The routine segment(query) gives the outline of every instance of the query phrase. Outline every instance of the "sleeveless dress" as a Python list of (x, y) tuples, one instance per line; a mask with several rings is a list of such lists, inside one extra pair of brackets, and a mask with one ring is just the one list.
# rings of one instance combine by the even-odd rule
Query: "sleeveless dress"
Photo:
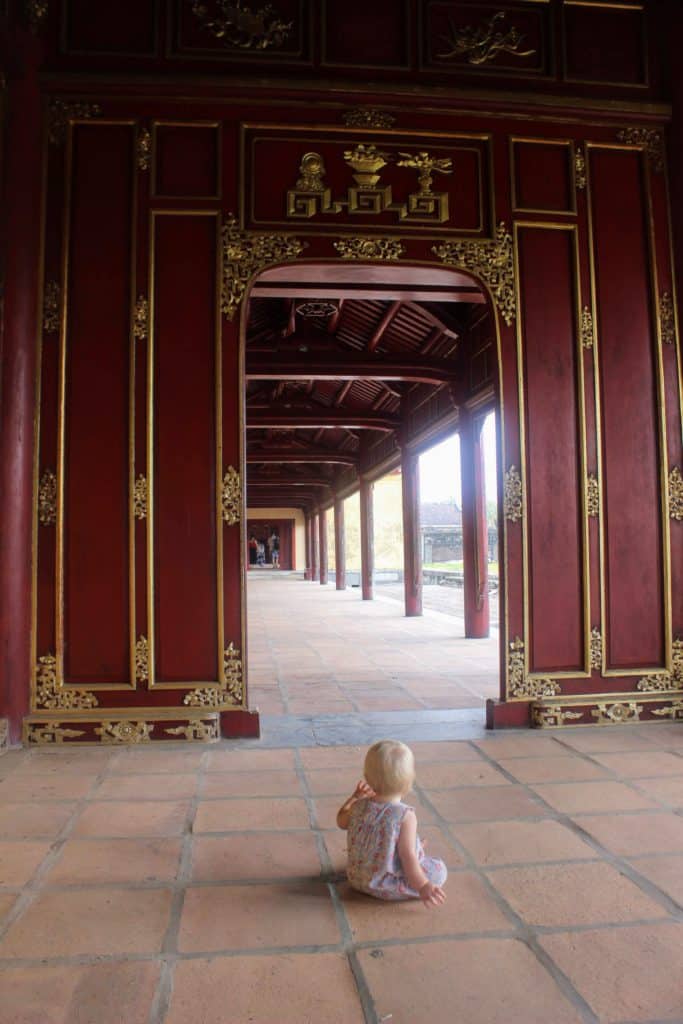
[[(419, 893), (410, 886), (404, 874), (397, 848), (401, 825), (407, 811), (414, 809), (403, 803), (388, 803), (362, 798), (354, 804), (351, 810), (347, 835), (348, 868), (347, 875), (349, 883), (354, 889), (385, 900), (402, 900), (419, 898)], [(447, 876), (447, 868), (442, 860), (426, 856), (421, 840), (416, 836), (416, 851), (421, 868), (429, 880), (436, 885), (443, 885)]]

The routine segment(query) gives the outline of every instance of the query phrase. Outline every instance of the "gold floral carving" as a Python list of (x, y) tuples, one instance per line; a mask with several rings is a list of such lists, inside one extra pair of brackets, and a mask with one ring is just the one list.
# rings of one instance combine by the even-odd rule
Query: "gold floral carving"
[(59, 282), (52, 280), (46, 283), (44, 295), (43, 310), (43, 328), (46, 333), (55, 333), (59, 331), (61, 320), (61, 288)]
[(144, 682), (148, 680), (149, 676), (149, 668), (148, 639), (142, 634), (138, 639), (135, 646), (135, 676), (136, 682)]
[(24, 4), (26, 20), (32, 32), (36, 33), (40, 31), (44, 24), (48, 16), (49, 6), (48, 0), (25, 0)]
[(499, 53), (504, 52), (522, 58), (535, 54), (536, 50), (532, 48), (524, 50), (520, 49), (525, 37), (516, 27), (512, 26), (506, 32), (498, 25), (505, 20), (506, 15), (504, 11), (498, 11), (485, 23), (476, 27), (468, 25), (458, 29), (449, 17), (449, 34), (440, 37), (450, 49), (436, 55), (442, 59), (465, 57), (468, 64), (481, 65), (494, 60)]
[(135, 479), (133, 494), (133, 513), (136, 518), (143, 521), (147, 515), (148, 490), (146, 477), (141, 474)]
[(94, 731), (96, 735), (99, 735), (103, 744), (134, 744), (146, 742), (150, 742), (150, 735), (155, 728), (155, 724), (142, 721), (104, 721)]
[(587, 478), (586, 487), (586, 512), (589, 517), (598, 517), (600, 513), (600, 487), (597, 477), (593, 474), (589, 474)]
[(600, 629), (596, 627), (591, 630), (590, 657), (590, 663), (591, 669), (602, 670), (603, 644), (602, 635)]
[(661, 173), (664, 168), (664, 147), (662, 133), (658, 130), (639, 127), (634, 127), (621, 130), (617, 134), (618, 140), (629, 145), (637, 146), (643, 149), (648, 157), (654, 170)]
[(345, 125), (349, 127), (368, 128), (377, 128), (384, 129), (391, 128), (395, 123), (396, 119), (393, 115), (375, 108), (369, 107), (359, 107), (346, 111), (342, 115), (342, 119)]
[(85, 102), (67, 102), (60, 99), (53, 99), (48, 109), (48, 138), (51, 144), (58, 145), (65, 141), (69, 124), (73, 121), (93, 118), (101, 114), (101, 107), (96, 104)]
[(214, 38), (227, 47), (238, 49), (263, 50), (281, 47), (290, 34), (294, 22), (282, 21), (271, 3), (258, 7), (249, 6), (244, 0), (215, 0), (208, 4), (198, 0), (192, 0), (192, 10), (203, 28), (212, 34)]
[(229, 466), (223, 478), (222, 484), (221, 497), (222, 518), (225, 523), (229, 525), (234, 525), (239, 523), (241, 515), (241, 496), (242, 498), (240, 475), (233, 466)]
[(152, 134), (148, 127), (144, 126), (139, 127), (137, 137), (136, 152), (137, 166), (141, 171), (145, 171), (149, 170), (151, 164), (152, 148)]
[(640, 720), (641, 707), (635, 702), (630, 701), (609, 705), (602, 703), (598, 704), (596, 708), (591, 710), (591, 716), (596, 719), (597, 724), (612, 725), (625, 724), (629, 724)]
[(551, 706), (539, 704), (532, 707), (532, 722), (536, 727), (545, 728), (558, 728), (576, 721), (583, 718), (583, 711), (575, 711), (557, 706)]
[(659, 314), (660, 334), (662, 342), (669, 345), (673, 345), (675, 340), (675, 322), (674, 309), (672, 297), (669, 292), (664, 292), (660, 298), (660, 310)]
[(669, 493), (669, 517), (677, 521), (683, 520), (683, 475), (678, 467), (674, 467), (670, 472), (668, 481), (669, 485), (668, 489)]
[(587, 305), (583, 307), (581, 321), (581, 342), (583, 347), (587, 349), (592, 349), (594, 344), (594, 326), (592, 314)]
[(38, 513), (40, 524), (46, 526), (55, 524), (57, 516), (57, 481), (55, 473), (51, 469), (46, 469), (43, 473), (40, 480), (38, 494)]
[(184, 736), (187, 741), (211, 741), (219, 738), (219, 728), (217, 720), (198, 721), (189, 721), (187, 725), (168, 728), (164, 729), (165, 733), (172, 736)]
[(520, 475), (516, 468), (513, 464), (506, 472), (504, 476), (504, 518), (511, 522), (516, 522), (522, 519), (523, 513), (523, 500), (522, 483)]
[(455, 265), (464, 270), (470, 271), (482, 279), (489, 287), (496, 305), (506, 324), (510, 326), (516, 315), (515, 280), (512, 237), (507, 231), (505, 225), (502, 221), (497, 228), (495, 239), (491, 241), (464, 241), (444, 243), (433, 247), (432, 251), (446, 264)]
[(40, 709), (79, 710), (88, 709), (98, 706), (98, 701), (93, 693), (85, 690), (66, 689), (58, 685), (56, 671), (56, 657), (51, 654), (40, 656), (36, 668), (36, 707)]
[(509, 643), (508, 664), (508, 674), (509, 688), (513, 697), (536, 699), (555, 696), (561, 693), (561, 688), (559, 684), (550, 678), (533, 678), (526, 675), (525, 660), (525, 651), (524, 642), (518, 637)]
[(307, 245), (297, 239), (283, 234), (262, 234), (240, 230), (234, 215), (230, 215), (222, 229), (222, 276), (221, 309), (229, 320), (233, 319), (243, 298), (249, 281), (252, 275), (270, 265), (296, 259)]
[(678, 700), (668, 706), (655, 709), (651, 709), (651, 714), (660, 717), (668, 717), (674, 720), (683, 719), (683, 701)]
[(404, 153), (399, 151), (399, 156), (403, 159), (397, 160), (397, 166), (415, 168), (418, 172), (418, 186), (420, 195), (432, 195), (433, 173), (443, 173), (448, 174), (452, 173), (452, 160), (448, 158), (435, 158), (426, 151), (421, 151), (415, 154)]
[(44, 724), (28, 723), (25, 734), (28, 744), (42, 745), (57, 744), (61, 744), (70, 739), (74, 739), (85, 734), (84, 730), (63, 727), (59, 721), (51, 721)]
[(587, 183), (587, 177), (586, 162), (584, 154), (581, 148), (577, 148), (575, 152), (574, 161), (574, 165), (575, 185), (578, 190), (585, 190)]
[(218, 708), (231, 705), (239, 705), (243, 703), (244, 693), (240, 653), (231, 642), (224, 652), (223, 667), (223, 680), (219, 685), (195, 689), (186, 695), (183, 702), (186, 706)]
[(133, 315), (133, 333), (135, 338), (139, 340), (144, 340), (148, 337), (149, 319), (149, 301), (142, 295), (137, 298)]
[(341, 239), (333, 243), (336, 250), (343, 259), (365, 260), (366, 259), (392, 261), (398, 260), (405, 251), (405, 248), (399, 239), (392, 238), (351, 237)]
[(638, 690), (648, 692), (666, 691), (683, 689), (683, 639), (678, 638), (672, 642), (671, 659), (671, 671), (665, 671), (651, 674), (640, 679), (637, 685)]

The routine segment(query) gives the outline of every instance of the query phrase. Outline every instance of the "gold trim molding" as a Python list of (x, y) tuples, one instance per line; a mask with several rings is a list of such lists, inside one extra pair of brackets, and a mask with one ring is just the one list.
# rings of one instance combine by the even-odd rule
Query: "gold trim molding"
[(612, 725), (629, 724), (640, 721), (641, 707), (637, 702), (633, 701), (614, 703), (610, 705), (606, 703), (598, 703), (596, 708), (590, 710), (591, 717), (595, 719), (597, 724), (602, 725)]
[(209, 5), (201, 0), (192, 0), (192, 11), (202, 27), (227, 48), (258, 51), (280, 48), (291, 33), (294, 21), (286, 22), (282, 21), (271, 3), (257, 8), (252, 7), (243, 2), (231, 3), (226, 0), (214, 0), (215, 14), (210, 14)]
[(223, 667), (223, 678), (220, 684), (196, 689), (185, 695), (183, 702), (185, 706), (220, 708), (226, 706), (242, 705), (244, 698), (244, 691), (242, 675), (242, 665), (239, 651), (231, 642), (224, 652)]
[(188, 741), (206, 742), (220, 739), (219, 730), (219, 724), (217, 719), (209, 719), (204, 721), (200, 720), (190, 721), (186, 725), (169, 728), (164, 728), (164, 733), (171, 736), (183, 737)]
[(396, 117), (391, 114), (372, 107), (364, 107), (360, 106), (343, 112), (342, 117), (343, 122), (348, 127), (389, 129), (396, 123)]
[(652, 714), (661, 717), (668, 717), (674, 720), (678, 720), (683, 719), (683, 700), (678, 700), (667, 707), (652, 709)]
[(586, 189), (587, 185), (587, 170), (585, 156), (583, 151), (580, 147), (576, 149), (574, 157), (574, 172), (576, 189), (582, 191)]
[(503, 502), (504, 518), (511, 522), (516, 522), (522, 519), (523, 515), (523, 498), (522, 481), (519, 473), (515, 466), (511, 465), (504, 475), (504, 498)]
[(144, 340), (148, 338), (149, 322), (149, 302), (144, 296), (140, 295), (136, 302), (133, 317), (133, 335), (138, 340)]
[(221, 505), (223, 521), (228, 525), (235, 525), (240, 522), (242, 494), (240, 475), (233, 466), (229, 466), (223, 478), (221, 490)]
[(586, 512), (588, 516), (592, 518), (599, 517), (600, 513), (600, 486), (596, 474), (589, 474), (586, 481)]
[(487, 21), (476, 27), (468, 25), (458, 29), (449, 17), (449, 34), (441, 36), (441, 40), (450, 47), (448, 51), (435, 55), (444, 60), (461, 57), (465, 57), (467, 63), (476, 66), (485, 64), (495, 59), (499, 53), (504, 52), (516, 57), (522, 58), (534, 55), (537, 51), (533, 48), (526, 50), (519, 50), (526, 36), (513, 25), (507, 31), (503, 31), (503, 26), (498, 27), (499, 23), (505, 21), (506, 11), (498, 11)]
[(59, 721), (51, 721), (44, 724), (28, 723), (25, 729), (24, 740), (29, 745), (37, 745), (42, 746), (47, 745), (62, 744), (67, 740), (76, 738), (85, 734), (85, 730), (81, 730), (63, 727)]
[(151, 734), (155, 727), (155, 723), (151, 723), (137, 720), (139, 721), (102, 721), (101, 726), (94, 729), (94, 733), (100, 737), (103, 744), (135, 744), (151, 742)]
[(135, 646), (135, 676), (136, 682), (144, 682), (148, 681), (149, 675), (149, 647), (147, 638), (142, 634), (138, 639)]
[(558, 706), (545, 706), (541, 705), (532, 707), (532, 723), (535, 727), (542, 728), (558, 728), (579, 719), (583, 718), (583, 712), (576, 712), (569, 709), (564, 709)]
[(658, 672), (644, 677), (637, 683), (637, 689), (643, 692), (672, 691), (683, 690), (683, 639), (679, 638), (673, 641), (671, 651), (671, 671)]
[(47, 526), (56, 524), (57, 512), (57, 481), (55, 473), (50, 469), (46, 469), (43, 473), (39, 482), (38, 499), (38, 514), (41, 525)]
[(36, 684), (36, 708), (50, 710), (54, 709), (65, 710), (83, 710), (97, 707), (99, 703), (94, 693), (86, 690), (66, 689), (58, 684), (55, 655), (48, 654), (39, 657), (35, 672)]
[[(657, 724), (656, 719), (665, 719), (678, 720), (683, 719), (683, 699), (676, 695), (673, 699), (660, 698), (656, 695), (639, 700), (634, 698), (634, 694), (625, 694), (621, 697), (610, 694), (608, 700), (599, 694), (586, 694), (570, 703), (552, 699), (540, 701), (533, 705), (531, 711), (532, 724), (541, 728), (557, 728), (571, 726), (591, 727), (608, 727), (638, 723)], [(666, 704), (658, 707), (654, 705), (665, 700)], [(648, 713), (652, 718), (642, 718), (643, 713)]]
[(405, 247), (399, 239), (395, 238), (363, 237), (342, 238), (332, 244), (342, 259), (398, 261), (405, 252)]
[(69, 102), (59, 99), (52, 99), (48, 109), (48, 141), (54, 145), (62, 145), (66, 140), (68, 126), (73, 121), (90, 119), (101, 115), (102, 111), (98, 104), (83, 102)]
[(152, 152), (152, 134), (147, 126), (140, 126), (138, 129), (136, 145), (136, 160), (138, 169), (144, 172), (149, 170), (151, 164)]
[(656, 129), (649, 129), (641, 127), (632, 127), (621, 130), (617, 133), (617, 139), (625, 144), (635, 146), (642, 149), (648, 158), (654, 170), (660, 174), (664, 169), (664, 146), (662, 133)]
[(584, 349), (592, 349), (594, 346), (594, 324), (592, 314), (588, 306), (584, 306), (581, 318), (581, 327), (580, 331), (581, 337), (581, 343)]
[(603, 640), (601, 630), (595, 626), (591, 631), (590, 654), (590, 667), (594, 670), (602, 670), (603, 646)]
[(139, 520), (144, 520), (147, 516), (148, 492), (147, 480), (144, 475), (139, 474), (134, 483), (133, 496), (133, 515)]
[(683, 476), (679, 468), (676, 466), (670, 470), (668, 481), (668, 493), (669, 517), (677, 521), (683, 520)]
[(241, 230), (234, 215), (230, 214), (222, 229), (222, 268), (221, 311), (229, 320), (233, 320), (243, 298), (249, 281), (252, 275), (273, 264), (293, 260), (300, 255), (307, 244), (287, 235), (249, 232)]
[(43, 305), (43, 331), (48, 334), (59, 332), (61, 321), (61, 287), (58, 281), (54, 280), (50, 280), (45, 285)]
[(490, 289), (495, 303), (507, 326), (511, 325), (516, 316), (515, 277), (512, 236), (506, 229), (504, 222), (500, 222), (496, 231), (495, 239), (490, 241), (467, 241), (448, 242), (432, 247), (432, 251), (446, 264), (458, 266), (462, 270), (470, 271), (482, 279)]
[(543, 697), (556, 696), (561, 693), (561, 687), (557, 682), (549, 678), (532, 678), (527, 675), (525, 664), (525, 643), (518, 637), (509, 643), (508, 660), (508, 673), (509, 689), (512, 696), (519, 698), (537, 699)]
[(673, 301), (671, 294), (665, 291), (660, 298), (660, 302), (659, 323), (661, 340), (664, 344), (673, 345), (675, 341), (675, 321)]

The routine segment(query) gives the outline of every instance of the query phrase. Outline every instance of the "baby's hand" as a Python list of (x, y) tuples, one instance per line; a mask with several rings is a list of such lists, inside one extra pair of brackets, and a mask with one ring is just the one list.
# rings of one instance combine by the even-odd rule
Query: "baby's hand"
[(441, 887), (435, 885), (428, 880), (421, 887), (419, 891), (419, 896), (426, 907), (442, 905), (446, 899), (445, 893)]
[(354, 790), (353, 797), (357, 799), (366, 798), (371, 798), (375, 796), (375, 793), (365, 780), (361, 779)]

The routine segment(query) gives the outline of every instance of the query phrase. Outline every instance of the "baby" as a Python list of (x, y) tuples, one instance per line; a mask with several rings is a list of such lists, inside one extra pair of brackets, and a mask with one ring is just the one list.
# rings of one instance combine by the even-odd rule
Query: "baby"
[(347, 840), (348, 860), (347, 874), (350, 885), (357, 890), (384, 900), (400, 900), (420, 898), (426, 906), (439, 906), (446, 898), (442, 887), (447, 877), (447, 869), (442, 860), (425, 856), (424, 847), (417, 834), (417, 820), (413, 808), (402, 802), (415, 780), (414, 756), (409, 747), (399, 741), (384, 740), (374, 744), (368, 751), (364, 765), (364, 777), (337, 813), (337, 825), (348, 832)]

